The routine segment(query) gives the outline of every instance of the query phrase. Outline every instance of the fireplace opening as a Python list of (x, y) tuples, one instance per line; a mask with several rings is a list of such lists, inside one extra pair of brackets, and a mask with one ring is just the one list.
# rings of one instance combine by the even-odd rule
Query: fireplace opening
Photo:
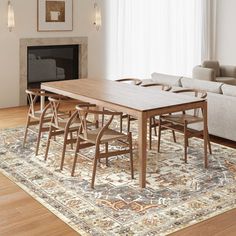
[(79, 45), (54, 45), (52, 46), (31, 46), (27, 47), (27, 88), (40, 88), (41, 82), (58, 81), (63, 80), (79, 79)]

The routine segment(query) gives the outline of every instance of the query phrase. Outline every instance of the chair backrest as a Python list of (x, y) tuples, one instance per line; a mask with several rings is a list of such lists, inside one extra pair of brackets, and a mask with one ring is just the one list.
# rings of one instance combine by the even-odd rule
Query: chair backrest
[(142, 82), (143, 81), (137, 78), (121, 78), (123, 79), (118, 79), (114, 81), (120, 82), (132, 84), (136, 85), (140, 85)]
[(173, 88), (170, 86), (165, 84), (155, 83), (149, 83), (147, 84), (141, 84), (142, 87), (155, 87), (160, 89), (164, 91), (169, 91)]
[[(187, 88), (185, 89), (184, 89), (173, 91), (173, 93), (185, 93), (187, 95), (197, 97), (195, 98), (206, 99), (207, 97), (207, 92), (203, 90), (193, 89)], [(195, 116), (199, 116), (199, 108), (195, 109), (191, 109), (193, 110), (193, 115)], [(182, 112), (185, 113), (185, 112), (186, 111)]]
[(107, 118), (103, 123), (102, 121), (101, 127), (97, 128), (95, 126), (95, 129), (99, 129), (100, 130), (98, 136), (98, 138), (101, 137), (105, 130), (108, 129), (108, 128), (112, 122), (113, 119), (115, 115), (119, 115), (123, 114), (120, 112), (116, 112), (104, 110), (102, 111), (88, 109), (84, 107), (82, 107), (78, 105), (76, 108), (78, 110), (79, 118), (81, 122), (80, 131), (79, 129), (79, 134), (82, 135), (85, 140), (88, 138), (88, 121), (87, 117), (92, 114), (98, 116), (98, 120), (100, 115), (102, 117), (106, 116)]
[(38, 107), (36, 107), (36, 103), (37, 103), (39, 98), (44, 96), (45, 97), (52, 95), (50, 94), (45, 92), (45, 90), (39, 89), (26, 89), (26, 92), (29, 105), (29, 109), (28, 114), (29, 114), (34, 117), (37, 115), (35, 113), (41, 109)]
[[(60, 109), (61, 105), (65, 103), (65, 105), (69, 105), (71, 101), (68, 98), (64, 97), (48, 97), (49, 100), (52, 112), (52, 118), (51, 122), (55, 127), (60, 128), (64, 128), (64, 126), (62, 127), (60, 127), (60, 123), (61, 124), (63, 120), (68, 123), (69, 126), (76, 118), (77, 113), (77, 111), (72, 113), (73, 108), (67, 109), (64, 110)], [(75, 105), (74, 102), (72, 105), (76, 106)]]
[(49, 99), (50, 104), (52, 112), (53, 116), (52, 114), (52, 118), (51, 122), (56, 126), (59, 127), (59, 115), (58, 113), (60, 112), (58, 112), (60, 104), (60, 101), (61, 99), (54, 98), (52, 97), (47, 98)]

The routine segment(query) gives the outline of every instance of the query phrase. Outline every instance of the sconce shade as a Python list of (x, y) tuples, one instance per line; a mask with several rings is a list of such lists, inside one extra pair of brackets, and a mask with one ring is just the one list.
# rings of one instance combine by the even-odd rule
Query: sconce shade
[(102, 19), (101, 15), (101, 11), (97, 4), (98, 3), (94, 3), (95, 16), (94, 23), (96, 30), (99, 30), (102, 24), (102, 20), (101, 17)]
[(13, 30), (11, 29), (15, 27), (15, 25), (14, 12), (13, 7), (10, 0), (8, 2), (8, 25), (9, 31)]

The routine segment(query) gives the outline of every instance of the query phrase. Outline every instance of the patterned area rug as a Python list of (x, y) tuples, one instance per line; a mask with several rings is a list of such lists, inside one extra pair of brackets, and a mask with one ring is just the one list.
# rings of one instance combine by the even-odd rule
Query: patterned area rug
[[(46, 143), (42, 142), (39, 156), (34, 155), (36, 135), (31, 132), (26, 148), (22, 148), (22, 139), (24, 132), (23, 128), (1, 130), (0, 143), (0, 171), (2, 172), (82, 235), (165, 235), (236, 207), (236, 150), (212, 143), (213, 155), (209, 156), (209, 169), (203, 169), (203, 141), (194, 138), (190, 142), (188, 165), (182, 159), (183, 154), (182, 135), (177, 135), (178, 144), (172, 142), (171, 132), (163, 132), (161, 147), (161, 153), (157, 154), (155, 136), (153, 142), (154, 146), (153, 150), (148, 152), (147, 177), (147, 189), (140, 189), (138, 185), (137, 156), (137, 145), (134, 141), (135, 168), (135, 180), (130, 179), (129, 158), (125, 156), (110, 158), (108, 168), (104, 163), (100, 163), (97, 172), (94, 191), (90, 187), (92, 164), (92, 159), (94, 152), (94, 148), (83, 149), (83, 155), (78, 160), (75, 177), (70, 176), (73, 159), (73, 151), (67, 151), (64, 171), (59, 170), (60, 157), (62, 148), (56, 142), (52, 142), (47, 163), (42, 159)], [(134, 126), (134, 140), (136, 139), (136, 130)]]

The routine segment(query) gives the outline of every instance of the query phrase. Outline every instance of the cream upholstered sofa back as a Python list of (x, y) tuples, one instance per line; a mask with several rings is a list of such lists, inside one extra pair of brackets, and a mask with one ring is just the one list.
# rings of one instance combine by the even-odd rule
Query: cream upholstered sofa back
[(207, 97), (208, 105), (208, 125), (210, 134), (231, 140), (236, 141), (236, 111), (235, 107), (236, 101), (236, 86), (230, 85), (225, 84), (221, 82), (206, 81), (178, 76), (175, 76), (157, 73), (152, 73), (152, 78), (148, 80), (144, 80), (144, 83), (150, 82), (154, 82), (166, 84), (172, 86), (173, 89), (189, 88), (193, 88), (202, 90), (206, 90), (208, 95)]

